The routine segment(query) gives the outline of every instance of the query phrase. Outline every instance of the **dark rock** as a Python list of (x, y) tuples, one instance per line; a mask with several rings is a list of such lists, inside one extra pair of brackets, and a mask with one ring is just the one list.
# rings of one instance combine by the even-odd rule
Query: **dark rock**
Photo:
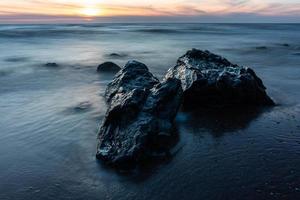
[(100, 64), (97, 69), (98, 72), (118, 72), (121, 68), (116, 64), (112, 62), (107, 62)]
[(184, 93), (184, 106), (192, 106), (211, 105), (218, 106), (238, 104), (261, 105), (274, 105), (274, 103), (270, 97), (266, 93), (266, 89), (261, 79), (257, 77), (254, 71), (250, 68), (240, 66), (231, 63), (226, 59), (220, 56), (213, 54), (208, 51), (203, 51), (195, 49), (189, 51), (177, 61), (177, 65), (169, 70), (165, 78), (175, 78), (180, 79)]
[(108, 103), (108, 110), (99, 132), (98, 139), (98, 144), (96, 157), (102, 160), (107, 164), (122, 168), (127, 167), (131, 167), (147, 158), (151, 157), (160, 152), (167, 152), (170, 146), (167, 141), (171, 141), (172, 137), (173, 121), (181, 103), (182, 91), (180, 81), (176, 79), (167, 79), (161, 83), (149, 72), (147, 67), (143, 64), (135, 61), (129, 61), (126, 65), (116, 76), (114, 80), (109, 85), (106, 91), (106, 99)]
[(123, 58), (127, 57), (127, 54), (126, 54), (112, 53), (108, 55), (110, 58), (117, 58), (115, 59)]
[(46, 63), (45, 66), (48, 67), (57, 67), (60, 66), (56, 63)]
[(281, 45), (285, 47), (290, 47), (290, 45), (286, 43), (285, 43)]
[(255, 48), (258, 50), (265, 50), (269, 49), (265, 46), (260, 46)]
[(140, 90), (149, 89), (153, 87), (154, 85), (159, 83), (159, 80), (150, 73), (146, 65), (143, 64), (136, 61), (129, 61), (122, 70), (117, 73), (115, 78), (114, 79), (108, 86), (105, 93), (105, 98), (108, 103), (110, 103), (111, 99), (119, 93), (119, 94), (128, 93), (134, 90)]
[(24, 62), (30, 59), (27, 57), (8, 57), (10, 58), (6, 58), (5, 61), (8, 62)]
[(90, 108), (91, 108), (92, 104), (92, 103), (88, 101), (83, 101), (85, 102), (81, 102), (77, 105), (76, 105), (74, 109), (77, 111), (81, 111), (86, 110)]

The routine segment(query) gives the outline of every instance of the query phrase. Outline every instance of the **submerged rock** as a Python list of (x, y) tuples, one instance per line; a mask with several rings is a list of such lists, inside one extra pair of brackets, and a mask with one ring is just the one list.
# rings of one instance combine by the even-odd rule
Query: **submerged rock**
[(118, 72), (121, 68), (116, 64), (112, 62), (107, 62), (100, 64), (97, 69), (97, 72)]
[(74, 111), (81, 111), (86, 110), (90, 108), (91, 108), (92, 104), (92, 103), (88, 101), (83, 101), (85, 102), (81, 102), (77, 105), (76, 105), (74, 109), (76, 110)]
[(56, 63), (46, 63), (45, 66), (48, 67), (57, 67), (60, 66)]
[(208, 51), (203, 51), (195, 49), (189, 51), (177, 60), (177, 65), (169, 70), (165, 78), (175, 78), (180, 79), (184, 93), (184, 106), (203, 105), (216, 105), (239, 104), (268, 105), (274, 105), (274, 103), (270, 97), (266, 93), (266, 89), (262, 81), (251, 68), (244, 67), (233, 64), (223, 57), (216, 55)]
[(168, 141), (172, 140), (172, 124), (181, 103), (182, 92), (180, 80), (174, 79), (167, 79), (161, 83), (149, 72), (147, 67), (143, 64), (135, 61), (129, 61), (126, 65), (116, 76), (114, 80), (108, 86), (105, 97), (108, 104), (108, 110), (101, 126), (98, 137), (97, 158), (102, 160), (106, 163), (118, 167), (128, 167), (137, 163), (162, 151), (167, 151), (169, 148)]
[(5, 59), (4, 60), (4, 61), (9, 62), (25, 62), (30, 59), (27, 57), (10, 57)]
[(255, 48), (258, 50), (265, 50), (269, 49), (265, 46), (259, 46)]

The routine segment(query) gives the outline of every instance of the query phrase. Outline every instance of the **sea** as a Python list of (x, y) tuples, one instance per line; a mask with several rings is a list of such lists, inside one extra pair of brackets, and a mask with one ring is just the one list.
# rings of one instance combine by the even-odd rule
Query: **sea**
[[(233, 200), (300, 199), (300, 24), (242, 24), (136, 23), (132, 24), (103, 23), (99, 24), (54, 24), (0, 25), (0, 200), (7, 200), (177, 200)], [(233, 107), (229, 108), (201, 108), (190, 111), (179, 111), (174, 123), (178, 134), (178, 142), (172, 151), (170, 158), (151, 163), (131, 172), (111, 169), (95, 158), (98, 130), (107, 108), (103, 97), (107, 84), (113, 79), (114, 74), (97, 73), (97, 66), (106, 61), (112, 61), (123, 67), (129, 60), (135, 60), (145, 63), (153, 74), (162, 79), (169, 68), (174, 66), (178, 58), (193, 48), (207, 50), (222, 56), (239, 65), (253, 68), (264, 82), (268, 93), (276, 103), (276, 107), (266, 108)], [(46, 66), (47, 63), (57, 63), (59, 66)]]

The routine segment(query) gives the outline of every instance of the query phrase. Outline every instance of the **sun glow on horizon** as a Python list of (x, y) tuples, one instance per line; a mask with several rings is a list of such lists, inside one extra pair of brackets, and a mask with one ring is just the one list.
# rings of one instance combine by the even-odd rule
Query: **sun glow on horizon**
[(81, 3), (83, 3), (83, 7), (80, 11), (80, 14), (85, 15), (83, 16), (94, 17), (99, 16), (101, 14), (101, 10), (98, 5), (98, 3), (101, 1), (97, 0), (86, 0)]
[(99, 8), (93, 7), (85, 7), (87, 8), (83, 8), (80, 12), (80, 14), (91, 17), (98, 16), (101, 14), (101, 10)]

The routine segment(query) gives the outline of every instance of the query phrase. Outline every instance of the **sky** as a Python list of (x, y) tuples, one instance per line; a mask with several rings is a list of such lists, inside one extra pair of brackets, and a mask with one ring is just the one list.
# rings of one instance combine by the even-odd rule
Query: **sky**
[(87, 22), (180, 22), (280, 22), (300, 22), (300, 0), (132, 0), (128, 1), (122, 0), (0, 0), (0, 23), (42, 23)]

